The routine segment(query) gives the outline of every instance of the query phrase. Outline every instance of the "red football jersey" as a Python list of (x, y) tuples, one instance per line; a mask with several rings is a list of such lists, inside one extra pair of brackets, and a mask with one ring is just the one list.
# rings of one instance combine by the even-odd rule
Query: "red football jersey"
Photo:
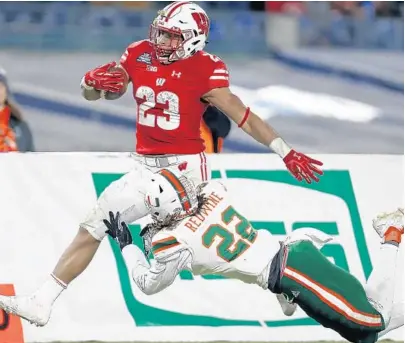
[(214, 88), (229, 87), (229, 75), (226, 65), (217, 57), (203, 51), (198, 52), (190, 58), (177, 61), (167, 65), (163, 65), (153, 58), (154, 49), (148, 40), (132, 43), (121, 57), (120, 64), (127, 72), (133, 85), (133, 96), (137, 103), (137, 139), (136, 152), (140, 154), (197, 154), (204, 151), (204, 142), (200, 134), (200, 124), (207, 105), (201, 101), (201, 97)]

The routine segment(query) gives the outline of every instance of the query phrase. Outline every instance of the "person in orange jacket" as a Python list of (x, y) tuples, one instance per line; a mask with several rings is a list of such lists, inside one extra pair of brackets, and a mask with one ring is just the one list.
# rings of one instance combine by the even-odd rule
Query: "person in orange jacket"
[(222, 151), (224, 139), (228, 136), (231, 128), (231, 123), (230, 119), (214, 106), (209, 106), (203, 116), (200, 129), (201, 132), (201, 136), (204, 140), (206, 149), (205, 150), (206, 153), (219, 153)]
[(0, 152), (5, 152), (18, 151), (17, 140), (14, 132), (10, 126), (10, 120), (13, 113), (15, 109), (9, 102), (8, 98), (9, 92), (6, 79), (4, 74), (0, 74)]

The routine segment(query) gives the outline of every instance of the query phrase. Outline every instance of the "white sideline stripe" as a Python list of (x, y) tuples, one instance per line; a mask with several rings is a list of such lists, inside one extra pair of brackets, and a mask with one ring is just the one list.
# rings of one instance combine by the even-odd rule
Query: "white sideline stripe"
[(357, 320), (365, 323), (374, 324), (381, 324), (381, 318), (378, 318), (359, 313), (354, 311), (349, 307), (342, 301), (332, 294), (328, 292), (312, 282), (312, 281), (306, 278), (302, 275), (295, 272), (291, 270), (287, 267), (284, 271), (285, 274), (290, 276), (300, 281), (323, 296), (327, 300), (340, 309), (350, 317)]
[(136, 106), (130, 107), (113, 104), (109, 100), (88, 101), (82, 98), (80, 92), (81, 94), (80, 84), (77, 85), (77, 96), (65, 94), (66, 93), (47, 88), (39, 87), (36, 85), (24, 83), (15, 83), (11, 83), (11, 89), (17, 91), (49, 100), (62, 101), (62, 102), (91, 110), (105, 112), (115, 115), (118, 117), (124, 117), (128, 119), (136, 119)]
[[(301, 117), (318, 117), (333, 118), (339, 120), (356, 122), (358, 123), (369, 122), (382, 115), (382, 111), (380, 108), (361, 102), (325, 94), (319, 94), (303, 91), (289, 87), (276, 85), (268, 86), (256, 89), (250, 89), (238, 86), (231, 86), (231, 90), (245, 102), (251, 104), (251, 108), (256, 113), (260, 113), (261, 118), (266, 121), (272, 117), (284, 112), (291, 113)], [(79, 83), (77, 86), (77, 93), (73, 94), (44, 87), (40, 87), (34, 84), (11, 82), (11, 88), (26, 94), (74, 105), (80, 108), (91, 110), (104, 112), (119, 117), (134, 120), (136, 117), (136, 104), (132, 105), (117, 105), (122, 102), (102, 100), (89, 102), (82, 98)], [(220, 76), (219, 80), (228, 80), (228, 76), (212, 75), (210, 79), (215, 80)], [(299, 98), (299, 102), (291, 100)]]
[(210, 79), (215, 80), (220, 80), (218, 79), (224, 80), (228, 80), (230, 79), (226, 76), (211, 76)]
[(214, 73), (220, 73), (229, 74), (229, 72), (225, 69), (216, 69), (215, 68)]

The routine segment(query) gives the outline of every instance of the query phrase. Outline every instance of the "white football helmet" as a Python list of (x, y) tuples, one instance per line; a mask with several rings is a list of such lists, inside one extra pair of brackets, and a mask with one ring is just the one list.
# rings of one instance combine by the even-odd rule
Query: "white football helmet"
[(185, 59), (193, 55), (198, 51), (203, 50), (207, 42), (210, 24), (209, 18), (204, 10), (199, 6), (191, 2), (179, 1), (181, 2), (174, 2), (158, 12), (158, 16), (154, 20), (151, 25), (149, 38), (155, 49), (157, 59), (162, 63), (167, 64), (181, 59)]
[(150, 213), (155, 221), (162, 224), (167, 224), (173, 220), (179, 220), (194, 213), (198, 207), (197, 190), (194, 184), (189, 178), (178, 172), (166, 169), (162, 169), (151, 177), (147, 186), (148, 191), (146, 192), (145, 202), (150, 211)]

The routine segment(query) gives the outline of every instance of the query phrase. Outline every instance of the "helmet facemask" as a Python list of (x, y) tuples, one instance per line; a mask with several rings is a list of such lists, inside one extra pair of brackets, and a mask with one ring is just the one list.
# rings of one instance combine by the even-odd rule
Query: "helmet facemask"
[(155, 50), (156, 56), (160, 63), (167, 64), (174, 62), (181, 59), (185, 57), (184, 44), (193, 37), (193, 32), (190, 30), (186, 31), (182, 31), (179, 29), (174, 28), (170, 29), (164, 27), (153, 23), (150, 29), (150, 40), (153, 45)]

